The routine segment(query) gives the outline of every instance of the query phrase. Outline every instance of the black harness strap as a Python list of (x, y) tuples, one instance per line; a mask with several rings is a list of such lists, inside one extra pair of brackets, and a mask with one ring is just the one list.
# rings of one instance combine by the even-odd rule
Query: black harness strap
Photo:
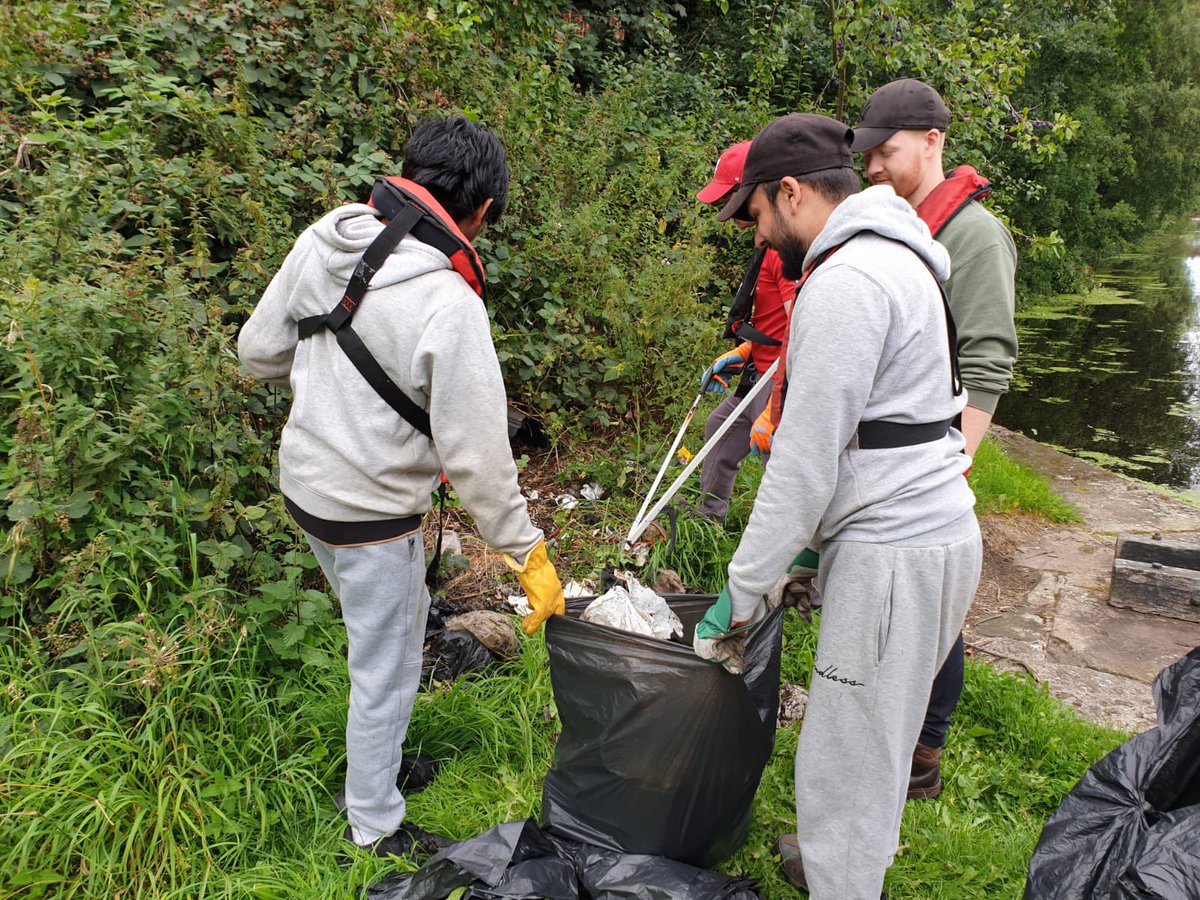
[[(881, 420), (860, 421), (851, 447), (858, 449), (890, 449), (921, 444), (941, 439), (955, 422), (956, 417), (938, 422), (912, 424)], [(926, 267), (938, 288), (942, 300), (947, 329), (952, 392), (957, 398), (963, 391), (957, 348), (957, 332), (948, 297), (940, 279), (924, 257), (914, 253)]]
[(738, 339), (768, 346), (781, 346), (781, 341), (771, 337), (749, 324), (753, 309), (757, 283), (766, 252), (766, 248), (756, 248), (728, 314), (724, 337)]
[(913, 424), (880, 420), (864, 421), (860, 422), (856, 432), (856, 441), (851, 444), (851, 449), (892, 449), (920, 444), (941, 439), (946, 435), (954, 420), (950, 419), (938, 422)]
[(299, 337), (304, 340), (324, 328), (333, 332), (342, 350), (363, 377), (383, 400), (411, 425), (427, 437), (432, 437), (429, 415), (399, 388), (367, 348), (349, 323), (368, 289), (371, 280), (400, 242), (426, 213), (415, 204), (405, 204), (369, 246), (356, 267), (342, 299), (327, 315), (304, 318), (298, 322)]

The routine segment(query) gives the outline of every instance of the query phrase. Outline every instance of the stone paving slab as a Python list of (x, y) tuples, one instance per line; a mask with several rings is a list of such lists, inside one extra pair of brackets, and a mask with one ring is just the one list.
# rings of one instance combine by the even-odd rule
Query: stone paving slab
[(977, 657), (989, 660), (998, 667), (1029, 673), (1090, 720), (1131, 731), (1141, 731), (1155, 725), (1156, 715), (1150, 684), (1162, 669), (1200, 644), (1200, 625), (1109, 606), (1108, 599), (1116, 535), (1122, 533), (1200, 535), (1200, 508), (999, 427), (991, 434), (1012, 458), (1041, 472), (1084, 517), (1082, 525), (1030, 528), (1012, 551), (1012, 565), (1018, 569), (1040, 573), (1040, 580), (1023, 596), (1004, 596), (997, 612), (969, 619), (965, 634)]
[(1100, 604), (1092, 597), (1076, 592), (1060, 596), (1051, 632), (1048, 654), (1049, 662), (1081, 666), (1133, 679), (1150, 684), (1160, 671), (1200, 644), (1200, 625), (1176, 620), (1166, 620), (1175, 623), (1166, 628), (1162, 618)]

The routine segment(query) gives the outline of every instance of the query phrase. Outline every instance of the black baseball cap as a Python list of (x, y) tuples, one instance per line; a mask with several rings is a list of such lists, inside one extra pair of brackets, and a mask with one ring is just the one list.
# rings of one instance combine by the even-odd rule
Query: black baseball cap
[(717, 215), (718, 221), (725, 221), (736, 216), (745, 219), (746, 215), (737, 216), (759, 184), (778, 180), (787, 176), (798, 177), (820, 171), (854, 167), (850, 146), (854, 133), (848, 126), (829, 117), (813, 114), (792, 113), (775, 120), (763, 128), (754, 139), (747, 154), (740, 187)]
[(944, 132), (950, 124), (950, 113), (938, 92), (920, 80), (910, 78), (894, 81), (881, 87), (872, 94), (863, 108), (858, 125), (853, 131), (852, 151), (865, 152), (878, 146), (900, 130), (911, 129), (936, 129)]

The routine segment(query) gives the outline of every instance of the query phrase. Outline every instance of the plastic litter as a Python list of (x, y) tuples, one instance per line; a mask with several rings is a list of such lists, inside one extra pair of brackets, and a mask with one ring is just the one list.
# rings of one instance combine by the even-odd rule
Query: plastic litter
[(498, 663), (498, 658), (469, 631), (444, 629), (428, 635), (422, 661), (422, 681), (452, 681), (465, 674), (482, 671)]
[(478, 836), (451, 846), (435, 855), (415, 873), (393, 875), (368, 889), (368, 900), (442, 900), (458, 889), (466, 889), (461, 900), (491, 900), (495, 898), (573, 900), (592, 898), (607, 900), (758, 900), (748, 880), (710, 872), (661, 857), (628, 855), (585, 845), (543, 832), (532, 820), (504, 823)]
[(778, 707), (782, 609), (771, 612), (746, 638), (746, 673), (738, 677), (693, 655), (690, 633), (715, 598), (711, 595), (674, 595), (663, 599), (683, 623), (683, 644), (617, 630), (581, 620), (588, 599), (567, 601), (567, 615), (553, 617), (546, 626), (552, 684), (562, 728), (551, 769), (543, 782), (542, 825), (552, 834), (625, 853), (651, 854), (707, 868), (737, 850), (748, 834), (752, 800), (773, 745)]
[(447, 631), (465, 631), (469, 633), (494, 654), (502, 658), (510, 658), (516, 656), (519, 651), (519, 646), (512, 617), (506, 614), (487, 610), (476, 610), (450, 618), (445, 625)]
[(572, 495), (568, 494), (561, 494), (556, 501), (557, 505), (560, 509), (567, 510), (571, 510), (577, 507), (578, 503), (578, 499)]
[(584, 499), (593, 501), (601, 499), (604, 493), (603, 488), (595, 482), (584, 485), (581, 489), (580, 494)]
[(640, 584), (634, 576), (627, 572), (618, 572), (616, 576), (619, 582), (587, 605), (580, 618), (584, 621), (638, 634), (650, 635), (660, 640), (669, 640), (673, 637), (682, 637), (683, 627), (679, 617), (672, 612), (666, 601), (652, 590)]
[(1129, 740), (1090, 768), (1046, 824), (1029, 865), (1025, 900), (1080, 900), (1100, 897), (1110, 900), (1200, 900), (1200, 740), (1200, 646), (1161, 672), (1153, 686), (1158, 712), (1158, 726)]
[(442, 539), (442, 553), (443, 557), (448, 554), (456, 556), (462, 556), (463, 550), (459, 533), (450, 529), (443, 529), (441, 533)]
[(595, 586), (589, 582), (579, 582), (572, 580), (563, 586), (564, 595), (565, 599), (574, 599), (579, 597), (595, 595)]

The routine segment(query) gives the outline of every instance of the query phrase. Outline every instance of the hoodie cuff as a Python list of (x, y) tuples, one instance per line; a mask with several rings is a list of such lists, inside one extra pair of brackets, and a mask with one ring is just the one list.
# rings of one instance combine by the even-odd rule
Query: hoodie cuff
[(1000, 393), (981, 390), (973, 388), (968, 388), (968, 400), (967, 405), (980, 410), (990, 415), (994, 415), (997, 406), (1001, 395)]

